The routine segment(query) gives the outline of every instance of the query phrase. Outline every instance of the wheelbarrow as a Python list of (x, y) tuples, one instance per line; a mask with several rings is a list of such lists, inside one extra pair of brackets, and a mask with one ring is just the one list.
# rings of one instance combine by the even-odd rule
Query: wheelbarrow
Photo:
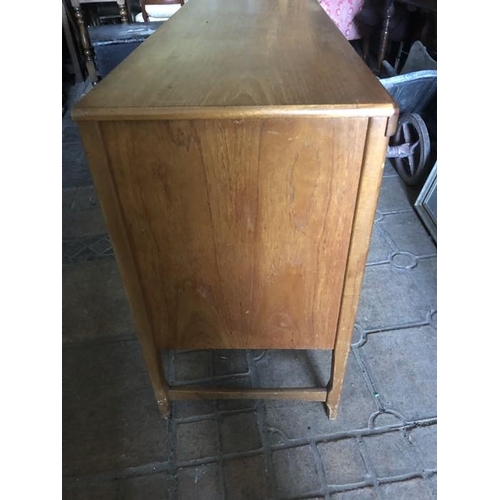
[(419, 65), (436, 67), (434, 59), (431, 63), (421, 63), (422, 57), (412, 56), (412, 52), (416, 54), (421, 54), (423, 46), (414, 44), (401, 74), (397, 75), (394, 69), (385, 60), (382, 64), (391, 77), (379, 79), (381, 83), (392, 96), (399, 106), (400, 112), (396, 131), (390, 141), (387, 156), (391, 160), (396, 170), (405, 183), (412, 186), (420, 183), (431, 169), (435, 161), (435, 143), (431, 142), (427, 125), (422, 116), (428, 111), (429, 106), (436, 97), (437, 89), (437, 69), (412, 70)]

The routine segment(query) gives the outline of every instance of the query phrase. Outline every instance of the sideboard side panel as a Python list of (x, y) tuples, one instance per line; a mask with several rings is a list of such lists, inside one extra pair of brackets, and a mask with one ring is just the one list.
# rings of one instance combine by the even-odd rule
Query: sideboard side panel
[(350, 239), (369, 118), (302, 118), (298, 117), (242, 120), (205, 120), (126, 122), (106, 122), (101, 125), (126, 229), (137, 266), (156, 338), (163, 348), (331, 349), (334, 345)]

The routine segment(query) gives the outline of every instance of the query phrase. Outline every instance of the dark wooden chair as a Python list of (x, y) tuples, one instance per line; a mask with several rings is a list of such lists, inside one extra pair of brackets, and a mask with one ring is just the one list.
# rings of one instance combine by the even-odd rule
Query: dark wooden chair
[[(162, 21), (166, 20), (172, 16), (179, 8), (185, 4), (185, 0), (141, 0), (140, 2), (142, 18), (143, 22), (156, 21)], [(146, 7), (149, 6), (159, 6), (155, 9), (151, 9), (156, 12), (153, 16), (150, 9), (149, 13)], [(140, 19), (136, 19), (136, 21)]]

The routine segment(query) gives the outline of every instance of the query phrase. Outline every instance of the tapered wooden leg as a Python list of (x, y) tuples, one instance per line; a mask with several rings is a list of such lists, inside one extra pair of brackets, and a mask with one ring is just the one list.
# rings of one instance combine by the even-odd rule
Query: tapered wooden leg
[(170, 413), (170, 407), (168, 393), (168, 384), (165, 378), (161, 358), (161, 352), (157, 350), (151, 344), (143, 345), (141, 342), (141, 347), (150, 379), (154, 392), (159, 411), (162, 418), (168, 418)]
[[(334, 420), (337, 416), (353, 331), (355, 323), (358, 302), (362, 286), (363, 277), (376, 208), (389, 137), (394, 131), (394, 127), (397, 120), (397, 116), (390, 122), (384, 117), (370, 118), (370, 124), (366, 140), (366, 151), (362, 169), (359, 191), (350, 244), (350, 249), (342, 293), (341, 306), (332, 359), (331, 377), (327, 389), (326, 405), (329, 418)], [(380, 137), (386, 134), (385, 140), (380, 142)]]
[(328, 418), (332, 420), (336, 419), (338, 412), (347, 363), (350, 345), (350, 342), (340, 342), (337, 346), (332, 355), (332, 359), (331, 376), (330, 381), (327, 387), (327, 391), (326, 406)]

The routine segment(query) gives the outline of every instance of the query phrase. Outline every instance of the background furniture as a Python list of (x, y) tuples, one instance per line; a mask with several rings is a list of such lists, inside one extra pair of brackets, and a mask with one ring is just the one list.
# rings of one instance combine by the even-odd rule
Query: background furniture
[[(73, 118), (77, 121), (133, 315), (145, 360), (161, 414), (167, 417), (170, 400), (201, 398), (269, 398), (325, 401), (330, 419), (337, 414), (388, 142), (397, 121), (394, 101), (315, 0), (255, 0), (249, 2), (191, 0), (73, 108)], [(327, 387), (250, 389), (169, 386), (161, 362), (162, 349), (207, 349), (326, 349), (334, 351), (330, 382)]]
[(101, 79), (105, 77), (134, 50), (150, 36), (151, 36), (162, 23), (156, 22), (149, 22), (145, 23), (118, 24), (113, 24), (98, 26), (90, 26), (88, 30), (91, 42), (93, 47), (97, 78)]
[(77, 22), (79, 27), (81, 43), (84, 53), (86, 65), (90, 81), (94, 84), (98, 81), (94, 57), (94, 50), (90, 38), (87, 25), (84, 18), (81, 7), (81, 4), (87, 4), (99, 2), (112, 2), (118, 5), (122, 24), (128, 22), (128, 14), (125, 0), (71, 0)]
[(354, 40), (362, 38), (362, 36), (355, 21), (355, 17), (361, 9), (364, 3), (364, 0), (318, 0), (320, 4), (335, 24), (348, 40)]
[(166, 21), (182, 7), (186, 2), (183, 0), (140, 0), (141, 12), (136, 16), (135, 21), (137, 22), (160, 21)]

